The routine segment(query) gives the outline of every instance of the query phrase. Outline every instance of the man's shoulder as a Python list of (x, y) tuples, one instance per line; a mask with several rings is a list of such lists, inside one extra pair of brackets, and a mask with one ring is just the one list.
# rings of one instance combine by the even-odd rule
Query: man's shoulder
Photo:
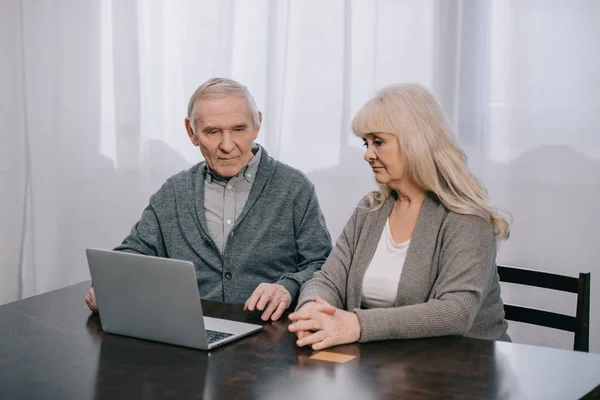
[(166, 196), (172, 196), (174, 192), (183, 192), (188, 190), (189, 186), (190, 179), (195, 180), (196, 175), (201, 172), (204, 162), (199, 163), (186, 170), (183, 170), (173, 175), (166, 180), (158, 190), (152, 197), (155, 198), (163, 198)]
[(310, 180), (305, 173), (293, 167), (278, 160), (273, 159), (273, 178), (278, 182), (284, 183), (291, 186), (311, 187), (314, 185)]
[(186, 170), (183, 170), (173, 175), (167, 179), (165, 183), (169, 183), (177, 185), (187, 184), (189, 178), (195, 176), (202, 171), (204, 165), (204, 161), (196, 164)]

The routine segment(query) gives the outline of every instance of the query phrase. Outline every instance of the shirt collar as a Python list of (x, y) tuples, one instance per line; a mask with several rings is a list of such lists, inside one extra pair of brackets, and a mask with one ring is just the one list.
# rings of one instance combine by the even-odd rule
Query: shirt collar
[[(231, 178), (242, 176), (249, 182), (253, 181), (258, 169), (260, 163), (261, 153), (261, 146), (255, 145), (251, 150), (254, 156), (249, 162), (246, 166), (244, 166), (238, 174)], [(232, 178), (227, 179), (223, 178), (218, 175), (210, 168), (206, 162), (204, 164), (205, 178), (209, 183), (216, 180), (221, 181), (227, 181)]]

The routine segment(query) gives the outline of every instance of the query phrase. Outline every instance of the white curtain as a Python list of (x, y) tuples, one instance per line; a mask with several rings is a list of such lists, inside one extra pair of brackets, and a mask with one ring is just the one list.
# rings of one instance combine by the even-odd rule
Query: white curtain
[[(598, 242), (600, 178), (600, 52), (595, 50), (600, 39), (600, 2), (593, 0), (327, 0), (108, 0), (89, 2), (77, 0), (4, 0), (0, 2), (0, 249), (0, 304), (90, 279), (83, 250), (87, 247), (110, 248), (119, 243), (139, 216), (149, 197), (167, 177), (202, 160), (198, 150), (189, 143), (183, 125), (188, 97), (200, 83), (212, 76), (232, 77), (249, 86), (266, 118), (258, 140), (275, 157), (305, 172), (314, 181), (332, 235), (335, 239), (360, 197), (374, 185), (363, 159), (360, 141), (351, 134), (349, 125), (354, 112), (382, 85), (398, 82), (419, 82), (429, 87), (439, 99), (470, 158), (470, 166), (487, 187), (494, 202), (511, 212), (514, 221), (510, 240), (501, 246), (498, 262), (574, 275), (581, 271), (592, 271), (591, 351), (600, 352), (600, 283), (600, 248)], [(568, 313), (575, 309), (575, 296), (504, 286), (504, 299)], [(572, 334), (512, 323), (510, 332), (518, 342), (571, 348)]]

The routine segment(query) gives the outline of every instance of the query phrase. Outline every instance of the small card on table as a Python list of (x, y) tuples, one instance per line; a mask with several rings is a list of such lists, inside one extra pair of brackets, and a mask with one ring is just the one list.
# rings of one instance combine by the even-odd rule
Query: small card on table
[(310, 358), (319, 360), (340, 363), (345, 363), (355, 358), (355, 356), (324, 351), (320, 351), (312, 355)]

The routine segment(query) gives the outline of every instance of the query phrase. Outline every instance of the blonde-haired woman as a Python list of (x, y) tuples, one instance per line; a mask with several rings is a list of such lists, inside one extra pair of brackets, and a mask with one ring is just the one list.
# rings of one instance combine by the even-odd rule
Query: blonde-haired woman
[(465, 155), (453, 137), (443, 111), (430, 93), (421, 86), (412, 84), (386, 86), (358, 112), (352, 123), (353, 131), (363, 139), (366, 149), (364, 158), (371, 166), (380, 189), (367, 195), (357, 207), (337, 241), (335, 248), (321, 270), (303, 285), (296, 310), (292, 315), (289, 330), (297, 334), (299, 346), (309, 345), (316, 350), (356, 341), (365, 342), (377, 340), (457, 335), (496, 340), (509, 340), (495, 261), (498, 241), (509, 238), (508, 222), (497, 213), (489, 201), (484, 188), (468, 169)]

